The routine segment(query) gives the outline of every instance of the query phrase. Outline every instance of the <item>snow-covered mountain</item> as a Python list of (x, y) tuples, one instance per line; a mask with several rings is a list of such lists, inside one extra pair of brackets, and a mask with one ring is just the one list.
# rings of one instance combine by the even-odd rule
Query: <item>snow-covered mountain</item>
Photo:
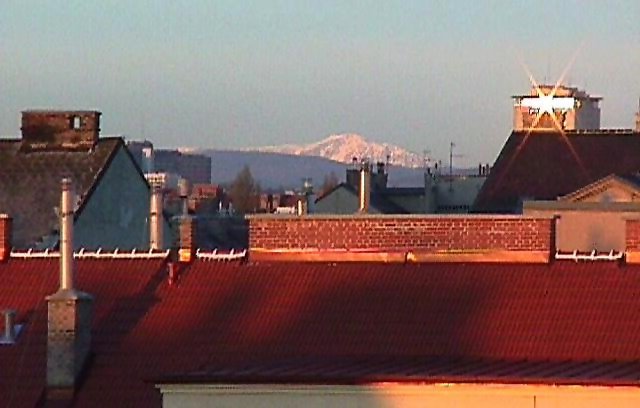
[(386, 143), (379, 143), (367, 140), (363, 136), (356, 134), (339, 134), (332, 135), (318, 142), (305, 145), (291, 145), (269, 146), (245, 149), (249, 151), (266, 152), (287, 154), (303, 156), (317, 156), (344, 163), (350, 163), (355, 156), (358, 160), (365, 159), (373, 161), (381, 161), (386, 162), (389, 156), (389, 163), (393, 165), (411, 168), (417, 168), (423, 166), (423, 160), (420, 155), (396, 146)]

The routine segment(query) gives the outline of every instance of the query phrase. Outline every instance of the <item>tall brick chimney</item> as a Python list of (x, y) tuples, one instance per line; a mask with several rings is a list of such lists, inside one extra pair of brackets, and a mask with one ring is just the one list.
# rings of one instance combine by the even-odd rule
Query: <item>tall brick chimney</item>
[(48, 307), (47, 362), (47, 370), (46, 381), (48, 398), (55, 399), (63, 399), (70, 398), (75, 391), (81, 372), (85, 368), (90, 351), (93, 296), (75, 289), (73, 249), (73, 222), (75, 197), (70, 179), (63, 179), (60, 212), (60, 229), (61, 233), (60, 244), (60, 286), (57, 292), (47, 297)]
[(0, 214), (0, 263), (9, 259), (12, 246), (12, 218), (5, 214)]
[(197, 247), (196, 242), (196, 219), (188, 214), (188, 205), (187, 200), (189, 193), (189, 184), (186, 179), (182, 179), (179, 181), (178, 192), (183, 204), (182, 215), (177, 218), (177, 232), (176, 236), (177, 240), (176, 244), (178, 252), (178, 257), (180, 262), (192, 262)]
[(177, 245), (179, 261), (182, 262), (191, 262), (197, 249), (196, 236), (196, 222), (195, 218), (187, 214), (180, 217), (179, 216), (178, 223)]
[(46, 110), (31, 110), (22, 112), (22, 142), (21, 151), (62, 150), (91, 150), (98, 141), (100, 129), (100, 111), (68, 111)]

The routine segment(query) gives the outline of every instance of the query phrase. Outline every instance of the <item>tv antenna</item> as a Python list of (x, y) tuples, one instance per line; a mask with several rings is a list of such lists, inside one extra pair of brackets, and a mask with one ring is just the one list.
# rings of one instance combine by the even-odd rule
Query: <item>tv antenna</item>
[(456, 147), (455, 143), (452, 141), (450, 142), (449, 157), (449, 190), (451, 191), (453, 190), (452, 186), (453, 176), (453, 161), (454, 157), (457, 158), (461, 158), (465, 156), (462, 154), (454, 154), (454, 148)]

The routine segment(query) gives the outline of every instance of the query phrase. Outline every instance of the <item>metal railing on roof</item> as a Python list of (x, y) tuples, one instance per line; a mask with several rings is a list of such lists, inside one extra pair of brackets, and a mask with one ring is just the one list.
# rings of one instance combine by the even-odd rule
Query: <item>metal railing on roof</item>
[(228, 252), (220, 252), (216, 249), (208, 252), (202, 251), (199, 248), (196, 252), (196, 258), (203, 260), (223, 260), (223, 261), (244, 259), (247, 255), (247, 250), (236, 251), (232, 249)]
[[(140, 251), (134, 249), (130, 251), (122, 251), (118, 249), (110, 250), (104, 250), (100, 248), (90, 251), (83, 248), (78, 251), (74, 252), (74, 259), (163, 259), (169, 256), (171, 250), (156, 251), (158, 250)], [(197, 259), (206, 260), (219, 260), (223, 261), (244, 259), (247, 255), (247, 250), (231, 250), (226, 252), (215, 249), (212, 251), (203, 251), (198, 249), (195, 254)], [(11, 258), (56, 258), (60, 257), (60, 253), (49, 249), (41, 250), (28, 249), (22, 251), (16, 250), (12, 250), (10, 254)]]
[[(74, 252), (74, 259), (149, 259), (160, 258), (162, 259), (168, 257), (170, 250), (158, 251), (151, 250), (147, 251), (138, 251), (134, 249), (130, 251), (121, 251), (117, 248), (109, 251), (103, 251), (101, 247), (94, 251), (88, 251), (83, 248), (78, 251)], [(12, 250), (9, 257), (16, 258), (55, 258), (60, 257), (60, 253), (57, 251), (52, 251), (48, 249), (41, 251), (35, 251), (31, 249), (24, 251), (18, 251)]]
[(598, 253), (595, 249), (588, 253), (581, 253), (576, 250), (572, 251), (574, 252), (562, 253), (556, 250), (555, 257), (556, 260), (572, 260), (576, 262), (581, 261), (618, 261), (624, 258), (624, 252), (621, 252), (612, 250), (607, 253)]

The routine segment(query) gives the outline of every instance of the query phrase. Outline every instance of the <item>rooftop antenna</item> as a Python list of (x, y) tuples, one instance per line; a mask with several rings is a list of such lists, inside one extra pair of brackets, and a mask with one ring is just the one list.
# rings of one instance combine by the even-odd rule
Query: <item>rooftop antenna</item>
[(430, 156), (431, 151), (427, 149), (423, 149), (422, 154), (423, 152), (423, 164), (425, 168), (425, 170), (429, 170), (430, 160), (429, 154)]
[(449, 161), (449, 176), (452, 177), (453, 175), (453, 150), (455, 146), (455, 144), (454, 142), (450, 142)]
[(547, 59), (547, 64), (546, 71), (544, 79), (544, 83), (546, 86), (548, 79), (549, 77), (550, 79), (550, 60), (548, 56)]
[(453, 157), (460, 158), (464, 156), (461, 154), (454, 154), (454, 147), (456, 147), (455, 143), (454, 142), (450, 142), (449, 157), (449, 191), (453, 191), (452, 185), (453, 177)]

